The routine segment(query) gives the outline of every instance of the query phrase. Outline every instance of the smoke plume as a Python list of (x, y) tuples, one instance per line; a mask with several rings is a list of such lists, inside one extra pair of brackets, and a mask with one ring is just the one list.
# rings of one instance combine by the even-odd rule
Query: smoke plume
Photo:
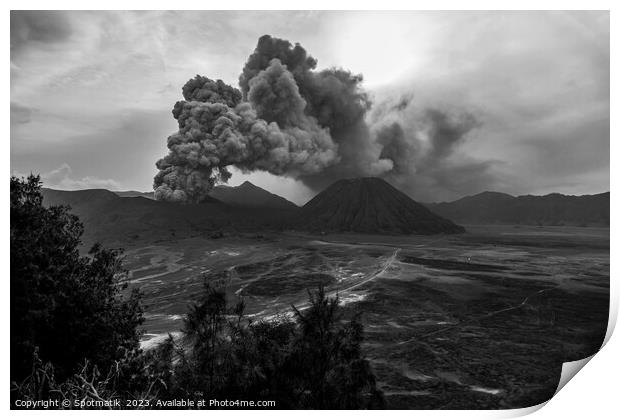
[(347, 70), (335, 68), (316, 71), (317, 61), (298, 44), (266, 35), (259, 39), (256, 49), (249, 57), (239, 78), (239, 90), (220, 81), (198, 76), (188, 81), (182, 89), (184, 100), (174, 104), (173, 115), (178, 122), (179, 130), (168, 138), (169, 154), (155, 163), (159, 171), (154, 180), (155, 198), (159, 200), (187, 202), (201, 202), (217, 182), (227, 182), (231, 175), (227, 168), (232, 165), (243, 171), (260, 170), (297, 179), (317, 190), (340, 178), (367, 176), (382, 176), (401, 186), (422, 173), (432, 173), (478, 123), (472, 115), (434, 109), (417, 110), (412, 105), (412, 97), (405, 95), (394, 103), (384, 102), (373, 110), (369, 95), (362, 87), (363, 77)]

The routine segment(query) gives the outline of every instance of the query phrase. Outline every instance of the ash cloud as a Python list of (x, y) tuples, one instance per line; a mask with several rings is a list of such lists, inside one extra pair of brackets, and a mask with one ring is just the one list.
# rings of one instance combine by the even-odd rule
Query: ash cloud
[(376, 142), (382, 145), (381, 157), (393, 161), (393, 168), (381, 176), (397, 187), (421, 200), (433, 200), (439, 197), (447, 197), (467, 191), (477, 191), (495, 184), (491, 171), (498, 162), (490, 161), (481, 162), (458, 155), (458, 147), (466, 141), (474, 130), (481, 126), (481, 121), (472, 113), (458, 109), (431, 107), (421, 108), (416, 105), (413, 96), (409, 94), (398, 99), (381, 103), (371, 114), (368, 119)]
[[(300, 95), (292, 75), (278, 59), (273, 59), (266, 69), (260, 71), (250, 80), (248, 94), (249, 101), (241, 101), (241, 93), (225, 83), (198, 76), (188, 82), (183, 89), (185, 100), (177, 102), (172, 113), (179, 125), (179, 131), (168, 138), (169, 154), (155, 164), (159, 170), (154, 180), (155, 198), (159, 200), (186, 202), (201, 202), (217, 182), (225, 182), (232, 176), (226, 167), (233, 165), (244, 171), (264, 170), (277, 175), (297, 176), (321, 171), (338, 161), (337, 147), (332, 140), (328, 129), (320, 126), (314, 118), (303, 113), (307, 103)], [(268, 119), (260, 118), (262, 114)]]
[(232, 165), (246, 172), (260, 170), (300, 180), (314, 190), (318, 190), (339, 179), (364, 176), (379, 176), (387, 179), (411, 193), (418, 187), (429, 184), (429, 178), (443, 178), (441, 167), (452, 167), (445, 162), (455, 150), (480, 123), (472, 114), (435, 108), (417, 109), (413, 103), (413, 95), (407, 94), (395, 101), (381, 103), (374, 107), (368, 94), (362, 87), (363, 77), (344, 69), (334, 68), (316, 71), (317, 61), (300, 45), (266, 35), (259, 39), (256, 49), (249, 57), (239, 78), (239, 90), (220, 81), (198, 76), (187, 82), (182, 91), (184, 99), (175, 104), (173, 115), (178, 122), (179, 130), (168, 138), (169, 154), (155, 164), (159, 170), (154, 181), (155, 199), (182, 202), (201, 202), (216, 183), (227, 181), (231, 177), (227, 167)]

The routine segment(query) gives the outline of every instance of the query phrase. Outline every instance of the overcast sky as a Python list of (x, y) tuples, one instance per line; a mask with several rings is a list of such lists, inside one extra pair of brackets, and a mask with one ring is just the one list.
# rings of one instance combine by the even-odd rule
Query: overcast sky
[[(364, 75), (364, 85), (377, 103), (411, 93), (419, 106), (444, 106), (466, 110), (475, 115), (479, 123), (451, 157), (477, 169), (478, 173), (445, 172), (437, 187), (419, 193), (421, 201), (449, 200), (487, 190), (519, 194), (559, 192), (571, 195), (609, 191), (609, 16), (608, 12), (467, 12), (11, 12), (11, 170), (13, 174), (41, 173), (46, 186), (64, 189), (94, 188), (151, 190), (156, 160), (166, 155), (166, 138), (178, 128), (170, 110), (181, 97), (181, 86), (196, 73), (236, 85), (243, 65), (261, 35), (268, 34), (302, 44), (318, 61), (318, 68), (342, 67)], [(302, 204), (313, 194), (301, 182), (262, 173), (244, 174), (234, 171), (231, 186), (247, 180)]]

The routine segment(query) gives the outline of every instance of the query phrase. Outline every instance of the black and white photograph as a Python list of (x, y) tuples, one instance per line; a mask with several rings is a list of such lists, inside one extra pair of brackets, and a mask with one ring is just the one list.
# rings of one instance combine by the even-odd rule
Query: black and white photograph
[(10, 337), (10, 410), (507, 410), (534, 407), (548, 402), (559, 388), (564, 364), (594, 356), (605, 342), (610, 313), (610, 10), (5, 10), (10, 16), (10, 262), (10, 318), (5, 329)]

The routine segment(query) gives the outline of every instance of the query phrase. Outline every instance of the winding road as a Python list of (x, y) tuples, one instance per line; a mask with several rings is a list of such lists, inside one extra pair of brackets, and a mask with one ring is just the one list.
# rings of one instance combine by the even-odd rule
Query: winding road
[[(380, 269), (367, 277), (343, 289), (339, 289), (334, 291), (327, 294), (328, 297), (333, 298), (337, 296), (355, 289), (359, 287), (376, 279), (384, 274), (396, 260), (401, 248), (396, 248), (390, 257), (388, 258)], [(303, 310), (309, 308), (309, 303), (306, 302), (305, 304), (301, 304), (300, 306), (294, 305), (297, 310)]]

